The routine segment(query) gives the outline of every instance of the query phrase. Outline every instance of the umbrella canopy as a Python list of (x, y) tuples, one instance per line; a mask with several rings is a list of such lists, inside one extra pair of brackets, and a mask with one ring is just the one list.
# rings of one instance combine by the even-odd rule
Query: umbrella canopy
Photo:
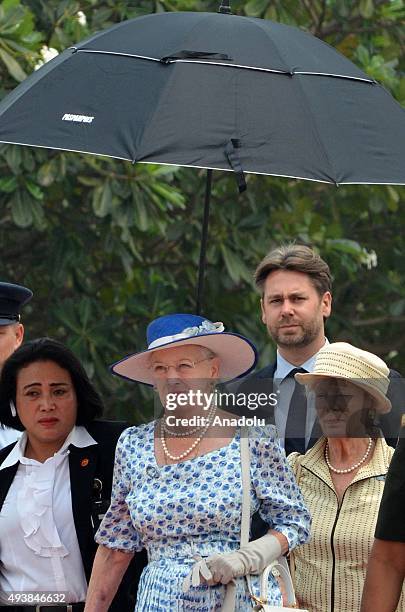
[(241, 171), (306, 179), (339, 184), (360, 183), (405, 184), (405, 112), (382, 87), (327, 44), (298, 29), (269, 21), (226, 14), (182, 12), (154, 14), (123, 22), (67, 50), (33, 74), (0, 104), (0, 142), (22, 144), (105, 155), (135, 162), (149, 162), (237, 171), (241, 182)]
[(229, 3), (224, 2), (219, 13), (174, 12), (154, 14), (123, 22), (70, 48), (31, 75), (0, 103), (0, 142), (104, 155), (133, 162), (181, 165), (208, 168), (197, 294), (197, 314), (201, 309), (212, 173), (214, 169), (235, 171), (240, 192), (246, 188), (244, 172), (297, 178), (336, 184), (405, 184), (405, 112), (386, 90), (326, 43), (299, 29), (266, 20), (230, 15)]

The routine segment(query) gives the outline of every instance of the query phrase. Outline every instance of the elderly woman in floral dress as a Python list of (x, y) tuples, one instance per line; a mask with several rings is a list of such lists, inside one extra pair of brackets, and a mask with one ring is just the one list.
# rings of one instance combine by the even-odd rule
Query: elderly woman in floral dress
[[(178, 314), (158, 318), (148, 327), (148, 349), (126, 358), (113, 366), (113, 371), (121, 376), (155, 386), (165, 409), (162, 418), (142, 426), (130, 428), (121, 436), (117, 449), (112, 502), (97, 535), (100, 546), (95, 563), (85, 612), (106, 611), (130, 558), (146, 546), (149, 563), (142, 576), (136, 608), (138, 612), (207, 611), (221, 610), (228, 600), (227, 583), (236, 584), (234, 599), (230, 608), (242, 612), (252, 607), (252, 601), (245, 587), (244, 575), (259, 573), (271, 562), (308, 539), (310, 519), (273, 428), (251, 431), (249, 439), (251, 462), (251, 512), (258, 510), (271, 528), (263, 538), (240, 548), (241, 506), (242, 495), (240, 453), (240, 431), (231, 425), (221, 425), (220, 420), (227, 415), (212, 400), (216, 381), (234, 379), (250, 371), (256, 363), (256, 350), (245, 337), (224, 331), (224, 326), (194, 315)], [(280, 588), (271, 575), (269, 600), (277, 605), (281, 603)], [(175, 415), (179, 420), (174, 423), (168, 408), (168, 399), (177, 401)], [(187, 426), (187, 418), (204, 417), (197, 426)], [(201, 392), (202, 402), (190, 401)]]

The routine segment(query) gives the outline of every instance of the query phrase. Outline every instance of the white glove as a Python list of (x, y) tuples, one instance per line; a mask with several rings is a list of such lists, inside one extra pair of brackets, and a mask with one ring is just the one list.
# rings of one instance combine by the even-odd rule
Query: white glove
[(276, 537), (270, 533), (254, 541), (250, 542), (235, 552), (213, 556), (207, 559), (207, 566), (211, 573), (214, 581), (218, 583), (227, 584), (234, 578), (251, 574), (260, 574), (269, 564), (280, 556), (282, 551), (281, 545)]
[(233, 580), (233, 579), (246, 574), (245, 565), (238, 550), (234, 552), (223, 554), (215, 554), (207, 559), (207, 566), (212, 576), (212, 582), (215, 584), (219, 583), (223, 584), (227, 584)]
[(276, 537), (270, 534), (266, 535), (242, 547), (237, 551), (231, 553), (219, 554), (215, 554), (205, 559), (200, 559), (193, 567), (183, 583), (183, 590), (186, 591), (192, 586), (197, 586), (203, 583), (218, 583), (227, 584), (235, 578), (250, 574), (259, 574), (273, 561), (277, 559), (281, 554), (281, 545)]

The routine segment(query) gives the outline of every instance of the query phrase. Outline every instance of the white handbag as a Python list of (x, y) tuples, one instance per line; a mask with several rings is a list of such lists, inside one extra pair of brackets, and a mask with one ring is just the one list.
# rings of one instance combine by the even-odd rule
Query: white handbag
[[(255, 604), (253, 610), (256, 612), (280, 612), (280, 610), (295, 612), (307, 612), (309, 611), (298, 608), (293, 584), (286, 557), (282, 556), (264, 569), (260, 577), (260, 596), (256, 597), (253, 592), (250, 576), (246, 576), (247, 583), (250, 595)], [(251, 486), (250, 467), (250, 453), (248, 435), (248, 428), (242, 428), (241, 435), (241, 461), (242, 483), (242, 505), (241, 528), (241, 547), (249, 542), (250, 521), (250, 490)], [(268, 604), (268, 580), (270, 572), (276, 577), (280, 577), (283, 582), (288, 605), (287, 606), (276, 606)]]

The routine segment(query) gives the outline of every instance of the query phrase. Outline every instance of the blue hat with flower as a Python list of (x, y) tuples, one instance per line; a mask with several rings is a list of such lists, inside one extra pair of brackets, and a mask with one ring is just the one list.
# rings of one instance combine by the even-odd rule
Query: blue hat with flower
[(128, 356), (110, 366), (113, 373), (124, 378), (137, 381), (146, 384), (153, 385), (153, 378), (150, 366), (150, 354), (158, 350), (165, 349), (175, 346), (190, 345), (196, 345), (204, 347), (212, 351), (220, 360), (220, 369), (219, 376), (221, 380), (227, 381), (247, 375), (255, 366), (257, 361), (257, 352), (255, 346), (244, 336), (230, 332), (226, 332), (222, 322), (212, 322), (204, 317), (191, 314), (172, 314), (160, 317), (151, 322), (147, 329), (147, 342), (148, 346), (146, 350)]

